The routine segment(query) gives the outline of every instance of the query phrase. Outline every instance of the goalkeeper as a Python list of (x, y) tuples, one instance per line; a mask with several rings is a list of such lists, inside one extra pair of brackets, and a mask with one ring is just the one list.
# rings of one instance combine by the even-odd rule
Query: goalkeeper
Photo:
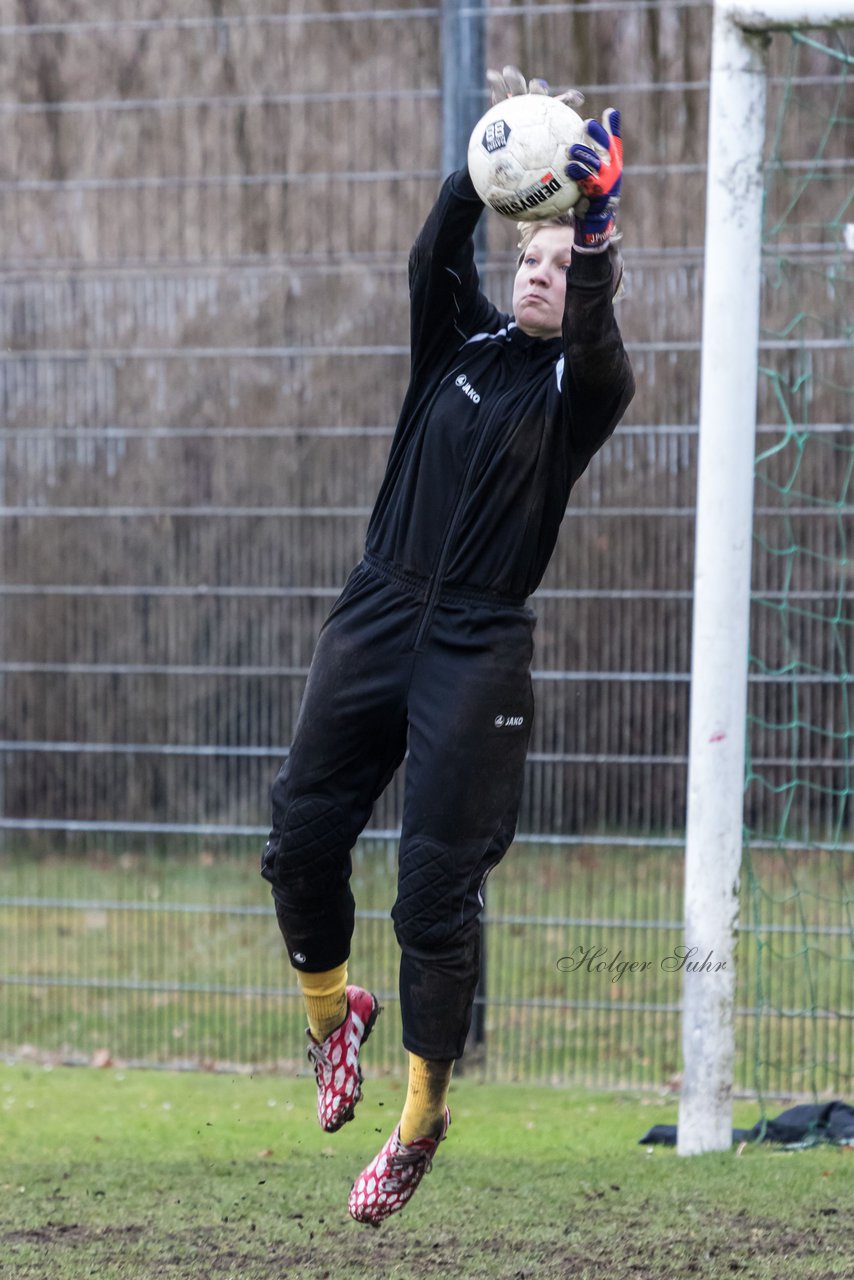
[[(401, 953), (399, 984), (404, 1046), (409, 1055), (409, 1085), (399, 1125), (353, 1185), (348, 1206), (354, 1219), (374, 1226), (406, 1205), (428, 1168), (450, 1121), (447, 1098), (453, 1063), (463, 1054), (477, 985), (483, 885), (514, 837), (533, 712), (531, 678), (534, 617), (526, 602), (541, 580), (553, 551), (571, 488), (612, 432), (633, 396), (634, 381), (611, 305), (619, 284), (620, 262), (612, 243), (623, 166), (618, 111), (587, 123), (588, 141), (570, 148), (568, 170), (586, 196), (573, 215), (524, 226), (511, 316), (500, 312), (480, 291), (471, 237), (484, 208), (465, 169), (447, 179), (410, 253), (411, 377), (368, 531), (364, 558), (351, 574), (318, 639), (289, 756), (272, 785), (272, 831), (262, 858), (262, 874), (271, 883), (278, 923), (305, 1000), (320, 1127), (331, 1133), (351, 1118), (361, 1095), (359, 1053), (379, 1014), (377, 1000), (367, 989), (347, 983), (355, 904), (350, 888), (351, 850), (408, 748), (394, 926)], [(530, 91), (516, 68), (489, 75), (497, 96)]]

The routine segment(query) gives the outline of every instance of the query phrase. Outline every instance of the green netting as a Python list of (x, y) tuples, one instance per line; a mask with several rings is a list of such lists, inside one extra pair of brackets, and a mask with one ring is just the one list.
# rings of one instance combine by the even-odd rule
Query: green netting
[(744, 877), (740, 1038), (760, 1096), (801, 1093), (850, 1099), (854, 1066), (854, 815), (852, 749), (854, 718), (854, 484), (854, 32), (849, 29), (777, 36), (771, 54), (771, 111), (766, 176), (761, 367), (756, 468), (755, 527), (746, 785), (746, 873)]

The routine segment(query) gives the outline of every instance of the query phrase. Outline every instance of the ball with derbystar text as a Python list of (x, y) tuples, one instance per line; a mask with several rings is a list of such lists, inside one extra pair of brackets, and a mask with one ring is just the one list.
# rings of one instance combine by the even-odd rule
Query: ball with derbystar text
[(576, 203), (580, 195), (577, 185), (567, 174), (568, 148), (584, 138), (584, 122), (579, 114), (564, 102), (541, 94), (519, 94), (497, 103), (488, 110), (472, 131), (468, 149), (468, 167), (473, 184), (484, 203), (498, 213), (513, 220), (536, 221), (564, 213)]

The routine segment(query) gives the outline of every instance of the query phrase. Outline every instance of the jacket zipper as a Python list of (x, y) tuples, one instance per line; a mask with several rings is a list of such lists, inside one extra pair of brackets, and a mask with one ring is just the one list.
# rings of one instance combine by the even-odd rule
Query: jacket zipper
[(442, 587), (444, 570), (454, 534), (458, 525), (464, 500), (467, 495), (470, 478), (476, 462), (479, 457), (487, 435), (488, 417), (483, 421), (481, 431), (466, 467), (454, 507), (446, 526), (432, 578), (432, 582), (419, 628), (414, 641), (414, 650), (419, 651), (435, 610)]

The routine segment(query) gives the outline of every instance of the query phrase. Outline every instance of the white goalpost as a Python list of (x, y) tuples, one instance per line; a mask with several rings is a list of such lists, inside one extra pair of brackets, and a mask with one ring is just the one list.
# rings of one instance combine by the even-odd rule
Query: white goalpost
[(712, 955), (708, 969), (684, 974), (682, 1029), (683, 1072), (678, 1121), (678, 1152), (685, 1156), (731, 1146), (734, 1057), (735, 949), (743, 836), (743, 808), (761, 257), (762, 165), (766, 110), (766, 44), (769, 31), (854, 26), (854, 0), (762, 0), (758, 3), (715, 0), (711, 67), (691, 689), (685, 896), (685, 942), (700, 963)]

